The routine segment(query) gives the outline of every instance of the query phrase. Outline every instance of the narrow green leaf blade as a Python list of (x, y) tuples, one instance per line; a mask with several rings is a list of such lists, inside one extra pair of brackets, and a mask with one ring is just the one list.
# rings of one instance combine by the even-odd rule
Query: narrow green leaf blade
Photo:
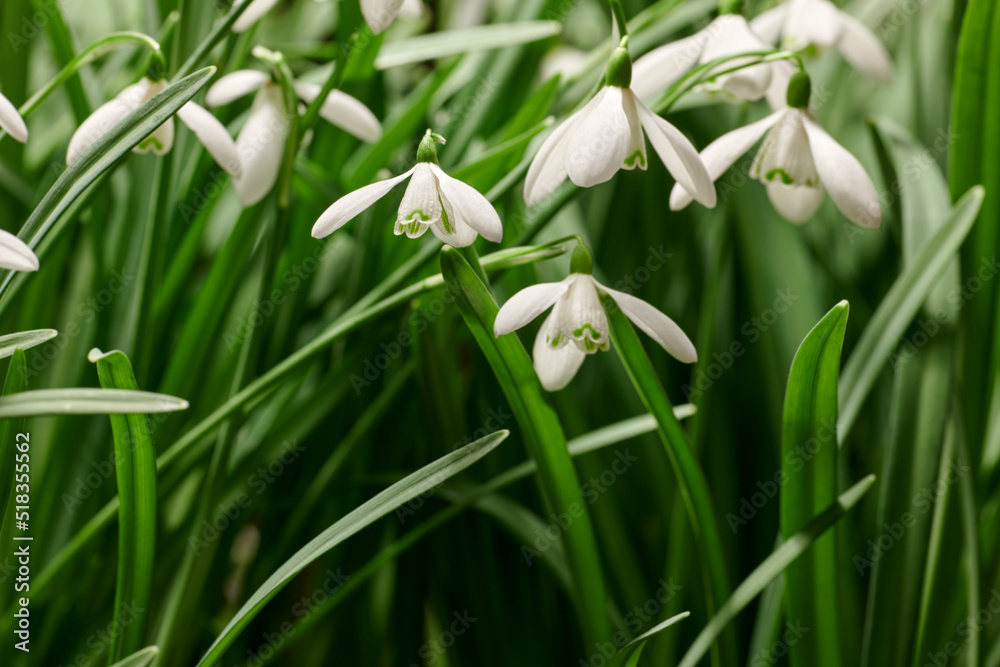
[[(156, 455), (149, 427), (147, 414), (137, 413), (125, 415), (110, 415), (114, 440), (117, 486), (119, 501), (119, 542), (116, 593), (109, 652), (109, 664), (139, 649), (144, 636), (152, 586), (156, 528)], [(138, 389), (131, 365), (126, 355), (119, 351), (103, 353), (95, 349), (88, 356), (96, 364), (101, 386), (107, 389), (134, 391)]]
[(775, 551), (747, 576), (696, 638), (684, 656), (679, 667), (695, 667), (724, 628), (759, 594), (792, 563), (810, 548), (817, 538), (844, 516), (859, 502), (875, 481), (875, 475), (869, 475), (841, 494), (835, 502), (812, 520), (803, 529), (781, 544)]
[(302, 548), (271, 575), (240, 609), (201, 659), (197, 665), (208, 665), (217, 662), (242, 629), (246, 627), (269, 600), (275, 596), (293, 577), (318, 558), (339, 544), (397, 507), (427, 491), (476, 462), (495, 448), (509, 435), (509, 431), (501, 430), (456, 450), (413, 473), (362, 504), (328, 528)]
[[(15, 481), (15, 465), (23, 460), (16, 458), (19, 453), (17, 445), (22, 442), (30, 445), (30, 441), (17, 437), (19, 433), (24, 433), (24, 419), (20, 415), (0, 420), (0, 529), (2, 529), (9, 516), (8, 507)], [(22, 349), (16, 349), (9, 364), (2, 395), (8, 397), (25, 391), (27, 384), (27, 370), (25, 354)]]
[(57, 330), (47, 329), (41, 329), (21, 332), (0, 336), (0, 359), (9, 357), (14, 354), (17, 349), (25, 350), (34, 347), (51, 339), (58, 335)]
[(557, 21), (523, 21), (479, 26), (458, 30), (425, 34), (384, 45), (375, 61), (376, 69), (386, 69), (460, 54), (501, 48), (533, 42), (557, 35), (562, 31), (562, 24)]
[(897, 278), (872, 317), (850, 355), (841, 377), (839, 435), (841, 442), (848, 433), (877, 377), (899, 340), (969, 232), (976, 219), (985, 192), (981, 186), (974, 186), (953, 207), (948, 219), (934, 235), (928, 239), (912, 263), (906, 266)]
[(28, 391), (12, 396), (0, 398), (0, 417), (53, 415), (98, 414), (165, 413), (187, 409), (188, 404), (185, 400), (163, 394), (141, 391), (129, 391), (113, 389), (74, 388), (70, 389), (48, 389)]
[[(842, 301), (831, 309), (808, 334), (800, 345), (792, 363), (785, 396), (782, 433), (782, 471), (785, 481), (780, 494), (781, 535), (787, 540), (797, 533), (837, 497), (837, 392), (841, 353), (849, 310), (847, 302)], [(811, 553), (788, 567), (786, 592), (788, 615), (815, 630), (788, 648), (794, 664), (836, 667), (841, 661), (838, 630), (838, 603), (836, 544), (832, 533), (818, 540)]]
[[(38, 245), (58, 219), (85, 190), (129, 151), (173, 115), (197, 93), (215, 71), (215, 67), (206, 67), (171, 85), (128, 115), (103, 135), (71, 164), (58, 178), (21, 228), (17, 236), (33, 249)], [(15, 272), (0, 269), (0, 296), (5, 291)]]
[(111, 666), (112, 667), (145, 667), (151, 663), (159, 654), (159, 650), (157, 646), (150, 646), (134, 653)]

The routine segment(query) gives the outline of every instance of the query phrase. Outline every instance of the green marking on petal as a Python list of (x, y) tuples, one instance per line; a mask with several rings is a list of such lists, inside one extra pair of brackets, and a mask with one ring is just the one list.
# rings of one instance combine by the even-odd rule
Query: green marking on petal
[(637, 166), (641, 169), (646, 169), (646, 163), (645, 158), (641, 150), (637, 150), (625, 159), (624, 163), (627, 168), (632, 169), (636, 168)]
[(549, 345), (554, 348), (558, 347), (562, 340), (563, 336), (561, 332), (556, 334), (556, 336), (552, 338), (546, 337), (546, 340)]
[(581, 338), (584, 336), (584, 332), (589, 332), (589, 338), (596, 341), (601, 340), (601, 333), (595, 329), (592, 324), (586, 323), (579, 328), (573, 331), (573, 336), (576, 338)]
[(787, 185), (790, 185), (794, 183), (794, 179), (783, 168), (777, 167), (766, 173), (765, 178), (768, 182), (774, 180), (775, 176), (780, 176), (782, 182)]
[(441, 223), (446, 233), (451, 234), (455, 234), (455, 229), (451, 224), (448, 216), (446, 206), (445, 208), (444, 203), (439, 194), (438, 200), (441, 207)]
[(405, 219), (407, 221), (411, 221), (418, 220), (426, 222), (430, 220), (429, 216), (419, 209), (415, 209), (408, 214)]

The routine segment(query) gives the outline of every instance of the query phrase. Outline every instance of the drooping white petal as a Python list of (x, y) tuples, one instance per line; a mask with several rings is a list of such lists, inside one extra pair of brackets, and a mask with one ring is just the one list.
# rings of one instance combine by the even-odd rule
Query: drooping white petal
[(843, 29), (838, 46), (845, 59), (858, 71), (882, 83), (888, 83), (892, 76), (892, 62), (888, 52), (885, 47), (875, 34), (859, 21), (851, 16), (842, 12), (840, 17)]
[[(698, 62), (704, 64), (716, 59), (746, 53), (770, 51), (772, 47), (752, 31), (745, 18), (735, 14), (728, 14), (717, 17), (705, 30), (713, 33)], [(724, 92), (738, 99), (755, 101), (764, 96), (770, 83), (772, 70), (772, 63), (761, 63), (719, 76), (701, 85), (704, 89), (714, 92)], [(732, 59), (720, 66), (717, 71), (744, 65), (754, 61), (752, 57)]]
[(430, 168), (436, 179), (441, 194), (451, 205), (454, 209), (454, 213), (450, 214), (453, 220), (466, 224), (485, 238), (498, 244), (502, 239), (503, 230), (500, 217), (490, 202), (478, 191), (465, 183), (448, 175), (437, 165), (429, 164)]
[[(333, 90), (327, 96), (320, 108), (320, 116), (332, 124), (350, 133), (361, 140), (371, 143), (378, 141), (382, 135), (382, 128), (376, 116), (361, 102), (355, 98), (338, 90)], [(322, 90), (321, 85), (302, 82), (297, 82), (293, 85), (299, 97), (307, 104), (312, 103)]]
[(663, 92), (698, 62), (709, 35), (704, 30), (693, 35), (654, 49), (637, 59), (633, 65), (631, 89), (641, 100), (650, 101)]
[(361, 0), (360, 4), (363, 16), (371, 29), (376, 34), (381, 32), (390, 25), (400, 11), (405, 0)]
[(0, 268), (10, 270), (26, 272), (39, 270), (39, 261), (33, 251), (18, 237), (4, 230), (0, 230)]
[(428, 163), (418, 163), (413, 170), (412, 177), (407, 187), (398, 210), (394, 233), (399, 236), (404, 233), (410, 238), (417, 238), (425, 233), (429, 227), (441, 222), (444, 212), (435, 176)]
[(697, 361), (697, 353), (693, 344), (680, 327), (669, 317), (648, 303), (634, 296), (608, 288), (595, 282), (599, 288), (611, 296), (620, 307), (625, 315), (639, 328), (652, 338), (674, 357), (684, 363), (693, 363)]
[(780, 39), (782, 31), (787, 15), (789, 5), (786, 3), (777, 6), (760, 14), (749, 22), (750, 28), (762, 39), (766, 42), (772, 45), (776, 45)]
[(284, 146), (289, 130), (289, 122), (284, 110), (281, 90), (276, 85), (269, 85), (259, 90), (255, 97), (250, 113), (236, 140), (236, 145), (242, 170), (241, 176), (232, 180), (237, 196), (243, 206), (248, 207), (258, 202), (268, 194), (276, 182), (283, 156)]
[(264, 72), (253, 70), (238, 70), (223, 76), (213, 84), (206, 94), (206, 104), (211, 107), (221, 106), (229, 103), (259, 89), (270, 81), (270, 76)]
[(0, 94), (0, 128), (16, 140), (22, 143), (26, 142), (28, 138), (28, 130), (24, 121), (17, 109), (1, 92)]
[(687, 138), (670, 123), (648, 110), (639, 101), (637, 105), (640, 119), (652, 145), (669, 172), (697, 201), (710, 208), (716, 205), (717, 197), (714, 185), (697, 151)]
[(820, 185), (810, 186), (794, 184), (787, 184), (778, 179), (765, 182), (766, 191), (770, 201), (780, 215), (786, 220), (795, 224), (803, 224), (812, 218), (818, 210), (822, 202), (823, 196), (823, 190)]
[(840, 211), (853, 222), (866, 228), (877, 228), (881, 226), (882, 215), (878, 195), (874, 185), (859, 161), (812, 120), (806, 118), (805, 127), (820, 181)]
[(782, 46), (790, 50), (800, 50), (810, 45), (815, 45), (821, 48), (830, 48), (840, 40), (842, 29), (841, 12), (828, 0), (790, 0), (782, 38)]
[[(716, 181), (772, 127), (781, 115), (779, 111), (749, 125), (744, 126), (721, 136), (706, 147), (700, 154), (710, 179)], [(679, 210), (690, 204), (694, 198), (678, 183), (673, 186), (670, 198), (670, 210)]]
[(525, 180), (524, 197), (527, 205), (532, 206), (543, 200), (558, 188), (567, 177), (566, 164), (566, 154), (572, 134), (578, 124), (590, 114), (604, 96), (604, 88), (582, 108), (568, 118), (551, 133), (541, 145), (531, 163)]
[(571, 181), (579, 187), (591, 187), (610, 180), (625, 163), (631, 143), (631, 130), (623, 105), (623, 95), (626, 91), (618, 86), (605, 86), (599, 103), (573, 130), (566, 153), (566, 172)]
[(786, 185), (817, 186), (819, 181), (809, 140), (804, 127), (805, 113), (799, 108), (787, 108), (781, 112), (773, 127), (768, 133), (751, 167), (751, 176), (764, 182), (781, 181)]
[(343, 196), (326, 209), (314, 225), (312, 232), (313, 238), (322, 238), (334, 232), (384, 196), (394, 187), (411, 176), (414, 171), (415, 167), (398, 176), (371, 184)]
[(188, 102), (179, 110), (177, 115), (184, 124), (192, 131), (218, 164), (232, 176), (239, 177), (242, 172), (239, 154), (235, 143), (225, 126), (207, 110), (193, 102)]
[(407, 18), (416, 19), (424, 15), (424, 3), (420, 0), (402, 0), (402, 3), (398, 12), (398, 15)]
[(429, 227), (432, 233), (443, 243), (452, 247), (460, 248), (472, 245), (478, 236), (477, 232), (459, 218), (452, 215), (452, 207), (443, 196), (442, 203), (445, 213), (440, 220)]
[(499, 311), (496, 317), (493, 329), (495, 336), (500, 336), (521, 328), (531, 321), (554, 304), (568, 290), (571, 280), (567, 278), (557, 283), (542, 283), (530, 286), (518, 292), (509, 299)]
[(261, 18), (277, 4), (278, 0), (250, 0), (250, 4), (243, 12), (233, 25), (231, 30), (235, 33), (241, 33), (247, 30), (251, 27)]
[(532, 352), (534, 368), (543, 387), (548, 391), (552, 392), (560, 390), (566, 387), (576, 374), (587, 355), (584, 351), (571, 344), (551, 344), (558, 334), (553, 325), (554, 313), (547, 317), (536, 337)]
[[(128, 86), (117, 95), (94, 111), (80, 126), (72, 136), (67, 151), (67, 164), (71, 164), (88, 148), (120, 121), (146, 101), (165, 88), (165, 81), (154, 82), (144, 77), (134, 84)], [(136, 152), (146, 152), (158, 142), (161, 146), (169, 140), (167, 151), (172, 143), (172, 123), (168, 120), (135, 148)]]

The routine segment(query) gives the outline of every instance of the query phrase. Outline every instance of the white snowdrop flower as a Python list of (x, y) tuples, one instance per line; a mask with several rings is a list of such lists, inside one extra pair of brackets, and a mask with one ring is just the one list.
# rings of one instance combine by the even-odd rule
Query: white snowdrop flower
[[(742, 15), (729, 13), (720, 15), (702, 30), (691, 36), (652, 50), (635, 61), (631, 88), (640, 99), (649, 100), (662, 93), (695, 66), (703, 65), (717, 59), (748, 53), (772, 51), (772, 46), (756, 35)], [(752, 65), (708, 79), (699, 86), (702, 90), (723, 95), (735, 101), (755, 101), (766, 95), (777, 61)], [(754, 57), (734, 58), (719, 66), (717, 72), (753, 63)]]
[(559, 125), (543, 143), (532, 161), (526, 177), (524, 194), (527, 205), (536, 204), (551, 194), (568, 177), (576, 186), (589, 187), (608, 181), (621, 169), (647, 169), (645, 134), (673, 177), (700, 202), (709, 207), (716, 204), (715, 189), (696, 150), (688, 139), (672, 125), (645, 107), (629, 87), (631, 78), (631, 63), (624, 38), (612, 55), (608, 68), (605, 84), (590, 102)]
[[(140, 81), (125, 88), (118, 95), (95, 110), (79, 127), (70, 140), (66, 158), (67, 164), (71, 164), (88, 148), (130, 113), (167, 87), (167, 81), (143, 77)], [(193, 132), (219, 165), (232, 175), (240, 174), (240, 163), (235, 144), (223, 124), (202, 107), (193, 102), (187, 102), (175, 115)], [(134, 148), (134, 152), (143, 153), (151, 151), (162, 156), (171, 150), (174, 139), (174, 127), (173, 118), (169, 118)]]
[[(764, 140), (751, 166), (750, 176), (764, 183), (770, 200), (779, 213), (790, 222), (801, 224), (810, 219), (821, 205), (825, 188), (839, 210), (854, 223), (867, 228), (880, 228), (882, 215), (877, 191), (860, 162), (820, 127), (808, 112), (809, 76), (800, 71), (791, 79), (787, 95), (788, 106), (761, 120), (723, 135), (706, 147), (701, 155), (712, 179), (717, 179), (763, 136)], [(670, 209), (678, 210), (688, 205), (692, 200), (686, 191), (675, 186), (670, 196)]]
[(423, 3), (418, 0), (361, 0), (360, 4), (362, 13), (371, 30), (377, 34), (386, 29), (398, 15), (414, 18), (419, 18), (423, 12)]
[(590, 274), (591, 262), (589, 252), (580, 245), (573, 257), (570, 275), (561, 282), (536, 284), (520, 291), (509, 299), (499, 311), (494, 323), (494, 334), (498, 337), (521, 328), (548, 309), (553, 307), (537, 334), (533, 348), (534, 368), (544, 388), (550, 392), (565, 388), (573, 378), (587, 355), (610, 348), (610, 332), (608, 318), (600, 299), (601, 291), (611, 296), (627, 317), (673, 356), (684, 363), (694, 363), (698, 358), (693, 344), (677, 324), (650, 304), (636, 297), (601, 285)]
[(892, 62), (887, 50), (875, 34), (859, 21), (841, 10), (828, 0), (790, 0), (764, 12), (750, 21), (750, 26), (763, 40), (789, 50), (798, 51), (811, 47), (826, 49), (836, 46), (848, 62), (860, 72), (880, 82), (887, 83), (892, 77)]
[(0, 95), (0, 129), (6, 132), (16, 140), (22, 143), (26, 143), (28, 138), (28, 130), (24, 121), (17, 109), (1, 92)]
[[(273, 188), (278, 176), (290, 125), (290, 114), (299, 110), (286, 110), (281, 87), (273, 82), (267, 73), (254, 70), (238, 70), (221, 77), (206, 93), (206, 103), (210, 106), (220, 106), (256, 92), (249, 116), (236, 139), (236, 147), (243, 169), (242, 175), (232, 181), (241, 205), (248, 207), (260, 201)], [(373, 113), (357, 99), (338, 90), (329, 93), (320, 108), (320, 116), (332, 124), (367, 142), (377, 141), (382, 135), (381, 125)], [(306, 103), (312, 102), (321, 92), (321, 87), (315, 84), (295, 82), (294, 87), (298, 96)]]
[(392, 188), (410, 178), (398, 211), (394, 230), (395, 234), (415, 238), (422, 236), (428, 229), (443, 242), (454, 247), (464, 247), (473, 243), (478, 234), (493, 242), (500, 242), (502, 238), (502, 226), (499, 216), (488, 200), (472, 187), (446, 174), (437, 164), (435, 142), (443, 143), (444, 139), (428, 130), (418, 149), (416, 166), (401, 175), (366, 186), (344, 196), (331, 205), (319, 218), (312, 229), (312, 236), (318, 238), (325, 237), (338, 229), (386, 195)]
[(26, 272), (38, 270), (39, 266), (38, 258), (31, 249), (18, 237), (4, 230), (0, 230), (0, 269)]

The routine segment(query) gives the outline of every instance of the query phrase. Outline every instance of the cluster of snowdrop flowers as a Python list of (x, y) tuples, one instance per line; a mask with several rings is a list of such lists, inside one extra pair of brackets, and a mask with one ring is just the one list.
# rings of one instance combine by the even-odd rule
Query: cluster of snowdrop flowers
[(557, 127), (541, 146), (530, 165), (525, 182), (524, 196), (528, 205), (536, 204), (548, 196), (568, 177), (576, 186), (589, 187), (608, 181), (621, 169), (647, 169), (645, 133), (668, 170), (681, 186), (700, 202), (712, 208), (716, 202), (716, 192), (697, 151), (688, 139), (671, 124), (645, 107), (631, 89), (632, 64), (624, 37), (610, 59), (603, 87), (586, 105)]
[[(410, 16), (415, 18), (421, 16), (423, 11), (423, 6), (421, 0), (360, 0), (360, 5), (364, 18), (373, 32), (379, 33), (386, 29), (398, 15)], [(278, 0), (250, 0), (250, 3), (233, 25), (233, 31), (239, 33), (249, 29), (277, 4)]]
[(502, 227), (499, 215), (487, 199), (472, 187), (446, 174), (437, 164), (436, 143), (445, 143), (444, 138), (428, 129), (418, 148), (416, 166), (398, 176), (371, 184), (344, 196), (331, 205), (319, 218), (312, 229), (312, 237), (322, 238), (334, 232), (386, 195), (397, 185), (410, 178), (410, 180), (398, 210), (394, 233), (417, 239), (429, 230), (444, 243), (454, 247), (470, 246), (479, 235), (498, 244), (502, 239)]
[[(39, 267), (38, 259), (29, 246), (16, 236), (4, 230), (0, 230), (0, 269), (23, 271), (36, 271)], [(28, 136), (28, 129), (17, 108), (0, 92), (0, 129), (21, 143), (27, 142)]]
[(633, 323), (652, 338), (674, 357), (685, 364), (697, 362), (697, 353), (691, 341), (674, 321), (648, 303), (632, 295), (614, 290), (598, 283), (592, 276), (592, 260), (588, 250), (581, 244), (574, 252), (569, 277), (557, 283), (543, 283), (530, 286), (512, 296), (499, 311), (494, 322), (494, 335), (498, 337), (522, 328), (552, 306), (552, 310), (543, 323), (534, 342), (532, 357), (535, 370), (544, 388), (550, 392), (565, 388), (575, 376), (587, 355), (610, 348), (610, 333), (607, 314), (601, 302), (600, 293), (609, 295)]
[[(236, 138), (235, 147), (242, 166), (242, 173), (232, 181), (237, 195), (243, 206), (248, 207), (260, 201), (273, 187), (277, 179), (290, 126), (290, 115), (298, 113), (298, 109), (287, 109), (281, 87), (265, 72), (254, 70), (237, 70), (222, 77), (210, 88), (206, 96), (206, 103), (211, 107), (218, 107), (232, 102), (251, 93), (255, 94), (249, 115)], [(334, 89), (327, 96), (320, 107), (320, 117), (365, 142), (376, 142), (382, 135), (381, 126), (376, 116), (358, 99)], [(322, 91), (319, 85), (297, 81), (293, 84), (296, 94), (306, 104), (313, 102)]]
[[(793, 76), (788, 86), (787, 106), (756, 122), (723, 135), (705, 148), (701, 155), (712, 178), (717, 179), (764, 135), (764, 140), (751, 166), (750, 176), (764, 183), (770, 200), (780, 214), (792, 223), (803, 223), (811, 218), (820, 207), (825, 189), (837, 207), (849, 220), (863, 227), (880, 228), (882, 215), (877, 191), (864, 169), (855, 157), (840, 145), (815, 122), (808, 109), (810, 82), (807, 74), (800, 72)], [(692, 201), (685, 189), (675, 186), (670, 197), (671, 210), (683, 208)]]

